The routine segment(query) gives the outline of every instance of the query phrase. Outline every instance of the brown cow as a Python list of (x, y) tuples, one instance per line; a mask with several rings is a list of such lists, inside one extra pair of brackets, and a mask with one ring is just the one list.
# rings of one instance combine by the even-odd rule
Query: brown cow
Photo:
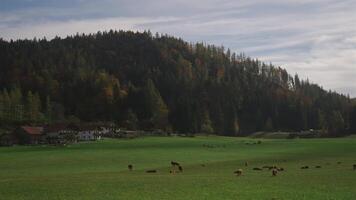
[(129, 171), (132, 171), (133, 170), (133, 166), (134, 165), (130, 164), (128, 166)]
[(278, 170), (277, 169), (273, 169), (272, 172), (272, 176), (277, 176)]
[(174, 166), (179, 166), (180, 164), (179, 163), (175, 161), (171, 161), (171, 165)]
[(182, 166), (178, 166), (179, 171), (182, 172), (183, 172), (183, 170)]
[(238, 175), (236, 176), (241, 176), (243, 172), (243, 170), (241, 169), (236, 170), (234, 173), (234, 174)]
[(284, 171), (284, 168), (280, 167), (281, 168), (277, 168), (278, 171)]

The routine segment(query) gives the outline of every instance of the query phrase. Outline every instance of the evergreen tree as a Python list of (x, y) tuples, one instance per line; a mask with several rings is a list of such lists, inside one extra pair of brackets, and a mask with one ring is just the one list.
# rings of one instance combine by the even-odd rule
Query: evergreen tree
[(211, 120), (210, 121), (210, 117), (208, 111), (205, 111), (203, 115), (203, 118), (201, 126), (201, 132), (204, 133), (209, 134), (213, 134), (214, 132), (214, 131)]
[(47, 96), (46, 101), (46, 110), (45, 114), (46, 120), (47, 123), (51, 123), (52, 121), (52, 107), (51, 103), (50, 98), (51, 97)]
[(9, 122), (10, 120), (11, 122), (11, 101), (8, 91), (5, 89), (3, 92), (3, 108), (4, 106), (3, 112), (3, 116), (4, 120)]
[(37, 122), (41, 121), (43, 116), (42, 117), (41, 108), (41, 101), (39, 96), (38, 93), (33, 94), (31, 91), (29, 91), (27, 97), (27, 117), (28, 121), (33, 122)]
[(356, 134), (356, 106), (354, 106), (351, 111), (350, 114), (350, 130), (352, 134)]
[(144, 102), (146, 113), (146, 115), (151, 122), (153, 127), (157, 128), (161, 128), (165, 129), (168, 128), (169, 123), (168, 120), (168, 112), (169, 114), (168, 108), (154, 84), (152, 80), (149, 79), (147, 82), (143, 92), (144, 98)]

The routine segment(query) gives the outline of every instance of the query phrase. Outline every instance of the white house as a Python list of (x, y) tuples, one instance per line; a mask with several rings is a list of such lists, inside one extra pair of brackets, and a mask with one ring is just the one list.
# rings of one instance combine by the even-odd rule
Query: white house
[(96, 127), (87, 127), (85, 128), (80, 128), (82, 129), (78, 131), (77, 136), (78, 140), (81, 141), (88, 141), (99, 140), (101, 139), (101, 135), (99, 131)]

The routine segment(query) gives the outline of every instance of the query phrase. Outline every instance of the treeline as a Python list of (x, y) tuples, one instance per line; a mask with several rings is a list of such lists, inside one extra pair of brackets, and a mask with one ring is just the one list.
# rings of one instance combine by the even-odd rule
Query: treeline
[[(95, 34), (70, 36), (64, 39), (58, 38), (51, 40), (41, 39), (10, 41), (0, 40), (0, 84), (2, 92), (0, 100), (1, 120), (3, 124), (15, 122), (50, 123), (67, 120), (98, 121), (110, 121), (131, 129), (158, 129), (188, 133), (212, 133), (226, 135), (243, 135), (258, 131), (296, 131), (313, 129), (336, 135), (350, 132), (356, 122), (350, 98), (330, 91), (326, 91), (319, 86), (306, 80), (300, 80), (298, 75), (292, 76), (283, 69), (240, 54), (233, 53), (228, 49), (200, 43), (192, 44), (170, 36), (157, 34), (119, 31), (108, 31)], [(35, 114), (29, 110), (36, 110)]]
[(5, 88), (0, 94), (0, 120), (3, 124), (8, 123), (12, 124), (33, 123), (40, 122), (45, 123), (51, 123), (51, 118), (52, 108), (51, 103), (49, 97), (46, 98), (46, 102), (44, 110), (42, 108), (42, 103), (38, 93), (33, 93), (29, 90), (26, 96), (23, 96), (22, 92), (19, 88), (15, 87), (9, 91)]

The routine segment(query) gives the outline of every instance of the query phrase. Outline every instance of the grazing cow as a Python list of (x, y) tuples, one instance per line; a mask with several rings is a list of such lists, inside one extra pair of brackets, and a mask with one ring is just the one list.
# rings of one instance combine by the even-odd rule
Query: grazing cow
[(278, 170), (277, 169), (273, 169), (272, 172), (272, 176), (277, 176)]
[(129, 171), (132, 171), (133, 169), (133, 165), (129, 164), (128, 167)]
[(179, 171), (182, 172), (183, 172), (183, 170), (182, 166), (178, 166)]
[(353, 170), (356, 170), (356, 164), (353, 165)]
[(322, 167), (320, 166), (316, 166), (314, 167), (320, 169)]
[(309, 166), (304, 166), (302, 167), (300, 168), (302, 169), (309, 169)]
[(174, 166), (179, 166), (181, 165), (177, 162), (173, 161), (171, 161), (171, 165)]
[(278, 171), (284, 171), (284, 168), (280, 167), (282, 168), (277, 168)]
[(341, 162), (337, 162), (337, 164), (341, 164)]
[(157, 170), (146, 170), (146, 173), (157, 173)]
[(234, 174), (238, 175), (236, 176), (241, 176), (243, 172), (243, 170), (241, 169), (236, 170), (234, 173)]
[(246, 160), (245, 164), (246, 168), (248, 166), (248, 162)]
[(205, 164), (201, 164), (202, 167), (205, 167)]
[(257, 168), (253, 168), (253, 170), (257, 171), (261, 171), (263, 169), (259, 168), (255, 167)]

